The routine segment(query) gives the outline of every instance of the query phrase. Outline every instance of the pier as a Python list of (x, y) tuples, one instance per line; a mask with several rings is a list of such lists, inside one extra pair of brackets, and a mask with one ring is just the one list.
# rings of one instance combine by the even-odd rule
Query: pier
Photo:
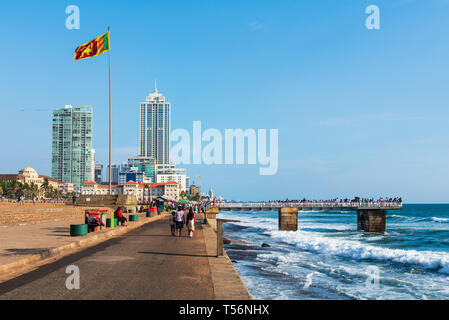
[(402, 210), (402, 202), (396, 201), (350, 201), (346, 202), (340, 201), (294, 201), (290, 202), (286, 201), (284, 202), (223, 202), (217, 203), (215, 207), (216, 212), (221, 211), (261, 211), (278, 210), (279, 214), (279, 230), (283, 230), (296, 231), (298, 226), (297, 220), (299, 211), (305, 212), (310, 211), (333, 211), (337, 212), (346, 211), (353, 211), (357, 213), (357, 226), (358, 230), (366, 232), (385, 233), (386, 229), (386, 222), (387, 210)]
[(278, 210), (281, 208), (297, 208), (301, 211), (314, 211), (318, 210), (327, 211), (352, 211), (372, 209), (375, 210), (398, 210), (402, 209), (402, 202), (387, 201), (377, 202), (341, 202), (337, 201), (333, 202), (327, 201), (322, 202), (316, 201), (318, 202), (225, 202), (217, 203), (216, 206), (220, 211), (239, 211), (243, 210), (246, 211), (257, 210), (261, 211), (274, 210)]

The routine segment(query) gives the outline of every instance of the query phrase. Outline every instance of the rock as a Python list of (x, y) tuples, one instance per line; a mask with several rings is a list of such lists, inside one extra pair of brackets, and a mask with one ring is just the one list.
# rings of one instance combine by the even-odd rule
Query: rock
[(228, 238), (223, 238), (223, 244), (229, 245), (230, 243), (231, 245), (231, 240), (227, 239)]
[(239, 263), (235, 260), (231, 260), (232, 263)]
[(266, 243), (262, 243), (261, 247), (272, 247), (270, 245)]

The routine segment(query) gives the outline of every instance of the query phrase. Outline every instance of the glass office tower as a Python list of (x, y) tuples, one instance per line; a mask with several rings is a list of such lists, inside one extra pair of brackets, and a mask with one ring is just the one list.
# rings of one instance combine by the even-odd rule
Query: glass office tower
[(74, 107), (69, 105), (62, 109), (54, 110), (53, 114), (52, 137), (52, 177), (58, 181), (73, 183), (75, 191), (80, 191), (82, 183), (88, 181), (92, 178), (92, 106)]
[(103, 165), (101, 164), (96, 164), (95, 167), (95, 180), (94, 180), (97, 184), (101, 184), (103, 181)]
[(144, 173), (146, 178), (151, 179), (151, 183), (156, 181), (155, 176), (155, 165), (156, 161), (154, 158), (150, 157), (139, 156), (137, 157), (133, 157), (128, 159), (128, 164), (130, 168), (134, 167), (138, 168), (138, 172), (140, 172)]
[[(121, 170), (121, 165), (119, 164), (112, 164), (111, 167), (111, 184), (113, 185), (117, 185), (119, 182), (119, 178)], [(107, 182), (109, 182), (109, 164), (107, 167), (107, 171), (108, 170), (106, 174), (107, 178)]]

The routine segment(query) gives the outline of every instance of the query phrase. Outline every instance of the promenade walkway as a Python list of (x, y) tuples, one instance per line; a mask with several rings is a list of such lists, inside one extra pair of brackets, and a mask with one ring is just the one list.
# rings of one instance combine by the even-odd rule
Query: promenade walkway
[[(115, 234), (119, 234), (125, 231), (120, 228), (112, 229), (108, 228), (94, 233), (90, 233), (85, 237), (70, 237), (70, 224), (80, 224), (84, 223), (84, 216), (79, 214), (71, 214), (55, 221), (35, 221), (27, 219), (28, 224), (8, 226), (0, 225), (0, 281), (5, 280), (5, 273), (10, 272), (8, 265), (22, 261), (25, 266), (31, 264), (23, 260), (38, 260), (38, 255), (52, 255), (52, 251), (72, 245), (74, 250), (78, 247), (85, 247), (87, 243), (94, 243), (103, 238), (111, 237)], [(144, 219), (144, 215), (140, 214), (138, 220)], [(155, 217), (154, 220), (162, 217)], [(77, 244), (81, 241), (80, 245)]]
[[(202, 225), (198, 223), (194, 238), (187, 238), (185, 230), (181, 238), (171, 237), (167, 217), (143, 225), (136, 229), (67, 256), (17, 277), (0, 283), (0, 299), (179, 299), (183, 300), (236, 299), (250, 299), (251, 297), (227, 256), (219, 258), (215, 257), (216, 247), (216, 239), (214, 231), (207, 225)], [(72, 241), (73, 237), (67, 237), (70, 222), (14, 227), (0, 229), (0, 269), (3, 264), (28, 254), (32, 254)], [(66, 268), (70, 265), (76, 265), (80, 271), (80, 290), (70, 290), (66, 289)], [(125, 229), (119, 227), (113, 230)]]

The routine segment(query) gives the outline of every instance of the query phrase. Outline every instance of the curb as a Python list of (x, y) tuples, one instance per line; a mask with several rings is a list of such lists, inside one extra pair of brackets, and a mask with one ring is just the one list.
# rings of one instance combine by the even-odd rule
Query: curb
[(8, 264), (0, 265), (0, 283), (14, 277), (27, 273), (29, 268), (36, 267), (54, 261), (67, 255), (100, 243), (110, 239), (127, 233), (149, 223), (160, 220), (168, 216), (168, 214), (161, 214), (161, 215), (149, 218), (144, 217), (141, 221), (128, 223), (127, 227), (114, 228), (106, 232), (84, 238), (62, 246), (49, 249), (39, 254), (32, 255), (26, 258), (23, 258)]

